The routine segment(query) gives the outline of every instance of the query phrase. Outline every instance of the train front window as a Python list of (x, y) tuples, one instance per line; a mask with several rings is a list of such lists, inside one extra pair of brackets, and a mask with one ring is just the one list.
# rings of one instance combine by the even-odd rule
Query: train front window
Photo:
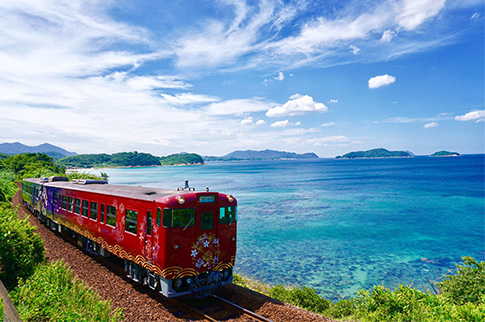
[(201, 222), (200, 227), (201, 225), (201, 230), (208, 230), (213, 228), (213, 217), (214, 217), (212, 212), (204, 212), (202, 213), (201, 214)]
[(221, 207), (220, 210), (220, 215), (219, 222), (222, 224), (226, 224), (234, 222), (238, 221), (237, 220), (237, 207), (235, 206), (231, 206), (227, 207)]
[(191, 208), (187, 209), (163, 209), (163, 227), (168, 228), (182, 228), (186, 229), (186, 228), (194, 226), (195, 222), (195, 209)]
[(130, 210), (126, 210), (125, 213), (126, 214), (125, 219), (125, 231), (135, 234), (137, 233), (137, 212), (135, 211)]

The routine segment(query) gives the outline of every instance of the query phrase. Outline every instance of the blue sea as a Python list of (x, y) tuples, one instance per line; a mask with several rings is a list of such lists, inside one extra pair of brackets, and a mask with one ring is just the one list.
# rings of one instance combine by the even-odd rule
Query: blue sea
[(186, 179), (199, 191), (207, 189), (232, 194), (238, 199), (238, 246), (235, 272), (265, 283), (312, 287), (325, 297), (334, 301), (354, 296), (358, 289), (370, 289), (379, 283), (392, 289), (400, 284), (409, 285), (425, 290), (430, 287), (426, 279), (433, 280), (443, 276), (466, 256), (471, 256), (478, 260), (485, 260), (485, 155), (465, 155), (458, 157), (433, 158), (429, 157), (345, 160), (325, 159), (265, 161), (212, 162), (198, 166), (178, 166), (118, 169), (101, 169), (109, 175), (110, 184), (140, 185), (153, 187), (172, 188), (183, 186)]

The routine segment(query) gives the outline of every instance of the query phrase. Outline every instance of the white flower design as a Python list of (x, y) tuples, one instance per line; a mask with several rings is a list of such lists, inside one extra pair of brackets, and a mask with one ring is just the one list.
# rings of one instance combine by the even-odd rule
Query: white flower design
[(219, 239), (217, 238), (215, 238), (213, 242), (214, 245), (219, 245)]
[(198, 254), (198, 253), (196, 249), (192, 249), (191, 256), (195, 258)]
[(210, 244), (208, 241), (204, 241), (204, 248), (208, 248)]

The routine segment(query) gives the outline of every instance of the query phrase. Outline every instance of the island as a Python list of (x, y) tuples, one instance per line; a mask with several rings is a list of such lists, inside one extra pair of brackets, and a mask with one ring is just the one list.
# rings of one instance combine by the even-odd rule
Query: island
[(110, 155), (106, 154), (81, 154), (60, 159), (56, 161), (56, 165), (73, 168), (84, 168), (121, 167), (144, 167), (151, 166), (174, 165), (187, 165), (204, 164), (204, 160), (200, 155), (192, 153), (186, 153), (174, 154), (164, 157), (160, 157), (154, 156), (148, 153), (139, 153), (136, 151), (132, 152), (123, 152)]
[(295, 159), (318, 159), (319, 157), (314, 153), (307, 153), (299, 154), (292, 152), (278, 151), (266, 149), (261, 151), (249, 150), (241, 151), (243, 150), (237, 150), (223, 156), (218, 157), (216, 156), (204, 156), (204, 160), (209, 161), (232, 161), (255, 160), (272, 160)]
[(409, 157), (413, 157), (413, 154), (407, 151), (390, 151), (383, 148), (376, 148), (378, 149), (373, 149), (365, 151), (360, 151), (352, 152), (345, 154), (341, 156), (337, 156), (336, 159), (348, 159), (371, 158), (394, 158)]
[(456, 152), (443, 151), (439, 151), (430, 155), (430, 157), (455, 157), (460, 156), (460, 154)]

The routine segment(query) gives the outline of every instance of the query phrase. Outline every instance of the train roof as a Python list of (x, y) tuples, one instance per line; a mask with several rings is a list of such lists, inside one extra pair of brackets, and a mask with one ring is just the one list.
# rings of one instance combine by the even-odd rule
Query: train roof
[(72, 181), (54, 181), (36, 178), (23, 179), (25, 181), (43, 185), (44, 186), (80, 191), (96, 193), (107, 195), (116, 196), (149, 201), (155, 201), (161, 198), (173, 196), (187, 192), (187, 190), (167, 189), (137, 186), (115, 185), (109, 185), (106, 181), (86, 180), (78, 180), (78, 182)]

